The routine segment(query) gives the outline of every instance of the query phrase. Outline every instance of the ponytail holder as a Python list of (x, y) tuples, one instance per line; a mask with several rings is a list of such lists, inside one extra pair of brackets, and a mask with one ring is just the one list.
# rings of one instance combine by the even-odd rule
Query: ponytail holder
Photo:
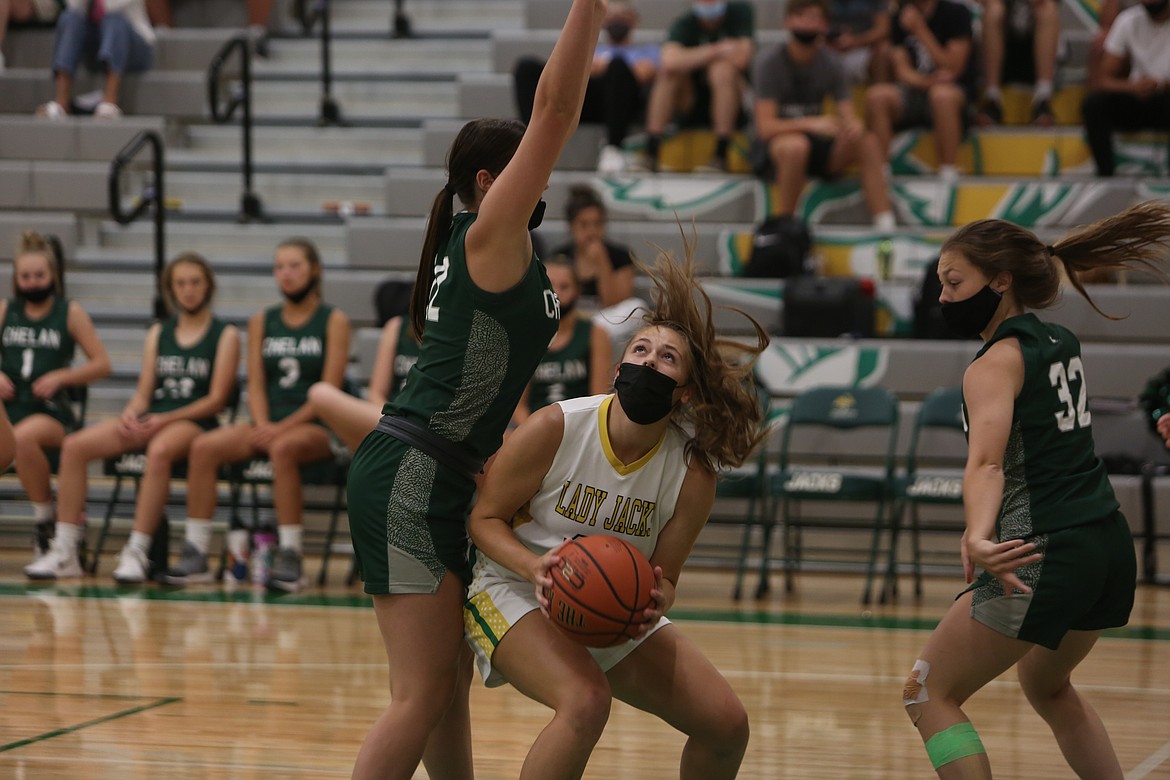
[(1052, 257), (1056, 254), (1053, 245), (1046, 245), (1045, 250), (1048, 256)]
[(444, 190), (449, 196), (453, 196), (457, 194), (456, 188), (452, 185), (450, 181), (447, 181), (444, 185)]

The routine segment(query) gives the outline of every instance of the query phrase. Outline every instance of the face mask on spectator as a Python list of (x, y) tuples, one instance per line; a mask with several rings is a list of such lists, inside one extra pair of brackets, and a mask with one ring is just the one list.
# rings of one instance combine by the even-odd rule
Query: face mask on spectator
[(795, 40), (803, 44), (813, 44), (820, 36), (820, 32), (809, 30), (791, 30), (790, 33)]
[(1156, 2), (1142, 3), (1145, 10), (1152, 19), (1155, 19), (1163, 14), (1170, 5), (1170, 0), (1154, 0)]
[(718, 19), (722, 17), (726, 10), (726, 2), (720, 2), (716, 3), (694, 3), (692, 9), (695, 16), (704, 21), (710, 21)]
[(618, 43), (625, 40), (631, 31), (631, 26), (628, 22), (620, 21), (614, 21), (605, 26), (606, 31), (612, 43)]

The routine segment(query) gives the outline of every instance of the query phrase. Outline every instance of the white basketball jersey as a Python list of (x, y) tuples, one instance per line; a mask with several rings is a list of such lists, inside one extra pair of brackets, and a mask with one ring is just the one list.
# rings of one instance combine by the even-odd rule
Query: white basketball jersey
[[(627, 541), (649, 558), (653, 554), (661, 528), (672, 517), (686, 472), (683, 434), (671, 425), (653, 449), (634, 463), (624, 464), (616, 456), (610, 444), (606, 418), (614, 396), (600, 395), (557, 402), (564, 414), (564, 435), (553, 461), (535, 496), (511, 519), (514, 532), (529, 549), (540, 555), (567, 539), (579, 536), (610, 535)], [(479, 563), (490, 563), (480, 552)]]

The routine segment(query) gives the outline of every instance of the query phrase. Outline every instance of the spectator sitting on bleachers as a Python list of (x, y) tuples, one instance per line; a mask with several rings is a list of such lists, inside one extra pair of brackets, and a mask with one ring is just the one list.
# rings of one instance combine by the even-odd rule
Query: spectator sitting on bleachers
[[(175, 585), (207, 580), (209, 534), (217, 500), (216, 483), (220, 466), (266, 455), (272, 465), (273, 498), (280, 546), (265, 585), (275, 590), (296, 591), (302, 585), (302, 490), (300, 465), (332, 457), (329, 433), (319, 424), (307, 396), (309, 387), (321, 379), (340, 388), (349, 354), (350, 328), (349, 318), (340, 310), (323, 302), (320, 288), (322, 267), (316, 247), (308, 239), (294, 238), (282, 242), (275, 251), (274, 274), (284, 302), (258, 312), (249, 319), (247, 343), (247, 392), (251, 421), (200, 433), (191, 445), (188, 459), (186, 541), (182, 547), (179, 564), (168, 571), (166, 581)], [(246, 534), (229, 534), (228, 553), (237, 564), (247, 560)], [(247, 576), (239, 572), (238, 582)]]
[[(757, 176), (776, 180), (779, 193), (777, 215), (793, 215), (808, 176), (830, 178), (840, 174), (849, 165), (859, 162), (863, 193), (876, 227), (889, 232), (895, 228), (895, 221), (882, 171), (882, 155), (875, 133), (869, 132), (855, 115), (841, 57), (823, 44), (830, 26), (825, 0), (790, 0), (786, 6), (784, 25), (789, 38), (762, 53), (756, 62), (754, 73), (755, 102), (754, 115), (756, 139), (752, 150)], [(836, 114), (825, 113), (826, 98), (836, 105)]]
[(610, 340), (605, 330), (587, 317), (582, 317), (576, 305), (580, 297), (581, 286), (571, 259), (562, 255), (555, 255), (543, 263), (559, 302), (560, 318), (557, 331), (522, 396), (513, 415), (513, 423), (518, 426), (535, 411), (556, 402), (574, 398), (606, 393), (612, 386), (615, 366)]
[[(84, 530), (88, 467), (91, 462), (145, 449), (145, 468), (138, 488), (133, 530), (112, 576), (120, 584), (140, 584), (149, 577), (148, 552), (166, 506), (173, 463), (184, 460), (196, 435), (217, 425), (216, 415), (226, 406), (235, 382), (239, 355), (239, 336), (236, 328), (214, 317), (210, 308), (216, 287), (213, 273), (203, 256), (188, 251), (179, 255), (165, 267), (160, 284), (173, 316), (150, 327), (145, 338), (142, 368), (135, 391), (119, 417), (88, 426), (64, 438), (58, 482), (58, 536), (64, 523)], [(58, 568), (57, 577), (70, 576), (64, 572), (73, 566)]]
[[(64, 297), (59, 259), (43, 237), (31, 231), (25, 233), (13, 264), (14, 298), (0, 303), (0, 321), (3, 325), (0, 363), (0, 398), (4, 401), (16, 435), (15, 468), (32, 506), (36, 523), (34, 567), (51, 554), (55, 529), (51, 485), (51, 467), (45, 450), (59, 448), (68, 431), (79, 423), (65, 389), (71, 386), (87, 385), (110, 374), (110, 360), (89, 316), (79, 303)], [(76, 562), (76, 548), (81, 532), (60, 541)], [(81, 347), (88, 360), (72, 367), (76, 345)]]
[(13, 428), (7, 414), (3, 401), (0, 399), (0, 469), (6, 469), (12, 464), (15, 451), (15, 440)]
[(1132, 131), (1143, 129), (1166, 130), (1170, 116), (1170, 2), (1166, 0), (1144, 0), (1140, 4), (1120, 11), (1105, 40), (1098, 83), (1086, 96), (1082, 108), (1086, 137), (1099, 176), (1111, 176), (1116, 172), (1112, 136), (1115, 130)]
[(831, 24), (828, 42), (831, 47), (842, 54), (846, 77), (851, 85), (887, 82), (892, 78), (890, 58), (890, 18), (887, 0), (831, 0), (830, 7)]
[(93, 112), (97, 119), (117, 119), (123, 114), (118, 104), (122, 79), (125, 74), (146, 71), (152, 66), (155, 35), (147, 15), (144, 0), (66, 0), (66, 7), (58, 17), (53, 45), (52, 68), (55, 84), (55, 98), (38, 107), (36, 115), (52, 119), (60, 119), (71, 113), (73, 81), (76, 70), (84, 62), (96, 65), (105, 71), (105, 80), (101, 99)]
[(645, 149), (633, 167), (654, 173), (658, 170), (661, 139), (670, 121), (678, 114), (683, 126), (711, 125), (716, 137), (713, 159), (696, 169), (703, 172), (727, 171), (727, 158), (732, 136), (742, 117), (743, 100), (754, 48), (754, 7), (743, 0), (695, 0), (690, 9), (673, 22), (661, 50), (660, 69), (651, 89), (647, 109)]
[(629, 338), (638, 330), (640, 320), (635, 313), (647, 303), (634, 295), (636, 273), (630, 248), (606, 240), (607, 211), (599, 195), (589, 185), (573, 185), (570, 189), (565, 211), (571, 238), (570, 242), (553, 250), (552, 254), (567, 256), (572, 262), (581, 287), (581, 307), (596, 311), (593, 320), (609, 334), (614, 354), (621, 354)]
[[(600, 42), (596, 47), (582, 111), (581, 122), (587, 124), (603, 124), (606, 128), (606, 141), (598, 160), (598, 172), (605, 174), (621, 173), (626, 167), (621, 147), (630, 127), (644, 111), (650, 87), (658, 70), (660, 53), (658, 44), (635, 45), (632, 40), (639, 18), (633, 4), (624, 0), (609, 2), (604, 28), (610, 43)], [(530, 120), (537, 83), (544, 67), (544, 60), (525, 56), (519, 60), (513, 70), (515, 97), (520, 118), (526, 123)]]
[[(247, 18), (247, 33), (254, 55), (267, 60), (270, 52), (268, 31), (274, 0), (246, 0)], [(158, 28), (172, 28), (174, 23), (169, 0), (145, 0), (147, 12), (151, 23)]]
[(1090, 89), (1096, 88), (1099, 84), (1101, 73), (1101, 62), (1104, 51), (1104, 42), (1118, 14), (1125, 8), (1137, 5), (1140, 0), (1103, 0), (1099, 4), (1097, 15), (1098, 28), (1094, 33), (1090, 43), (1088, 57), (1086, 83)]
[(309, 402), (318, 418), (332, 430), (351, 452), (355, 451), (363, 438), (376, 426), (383, 413), (383, 406), (404, 387), (411, 369), (418, 359), (420, 345), (409, 317), (409, 296), (404, 302), (408, 305), (388, 319), (382, 329), (367, 389), (367, 399), (363, 400), (326, 381), (317, 382), (309, 388)]
[(873, 85), (866, 91), (866, 115), (868, 126), (878, 135), (883, 161), (887, 158), (894, 131), (911, 127), (932, 126), (939, 162), (939, 177), (945, 184), (957, 181), (956, 159), (967, 124), (967, 108), (976, 90), (972, 56), (972, 15), (966, 6), (952, 0), (905, 0), (895, 13), (892, 31), (892, 53), (895, 83)]
[(1032, 124), (1049, 128), (1054, 122), (1051, 100), (1055, 75), (1060, 32), (1059, 0), (979, 0), (983, 7), (981, 30), (982, 60), (984, 79), (984, 99), (977, 119), (982, 126), (1001, 124), (1003, 120), (1001, 87), (1004, 77), (1010, 82), (1034, 82), (1031, 116)]

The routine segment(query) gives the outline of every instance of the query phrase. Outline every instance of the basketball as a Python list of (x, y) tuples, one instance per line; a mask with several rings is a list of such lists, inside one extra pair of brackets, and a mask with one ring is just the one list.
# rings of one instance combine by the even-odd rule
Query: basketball
[(631, 638), (644, 610), (652, 604), (651, 591), (654, 586), (653, 570), (645, 555), (623, 540), (609, 536), (590, 536), (571, 540), (560, 551), (561, 563), (549, 570), (553, 585), (544, 592), (549, 604), (550, 619), (561, 630), (573, 639), (589, 647), (606, 647), (618, 644)]

